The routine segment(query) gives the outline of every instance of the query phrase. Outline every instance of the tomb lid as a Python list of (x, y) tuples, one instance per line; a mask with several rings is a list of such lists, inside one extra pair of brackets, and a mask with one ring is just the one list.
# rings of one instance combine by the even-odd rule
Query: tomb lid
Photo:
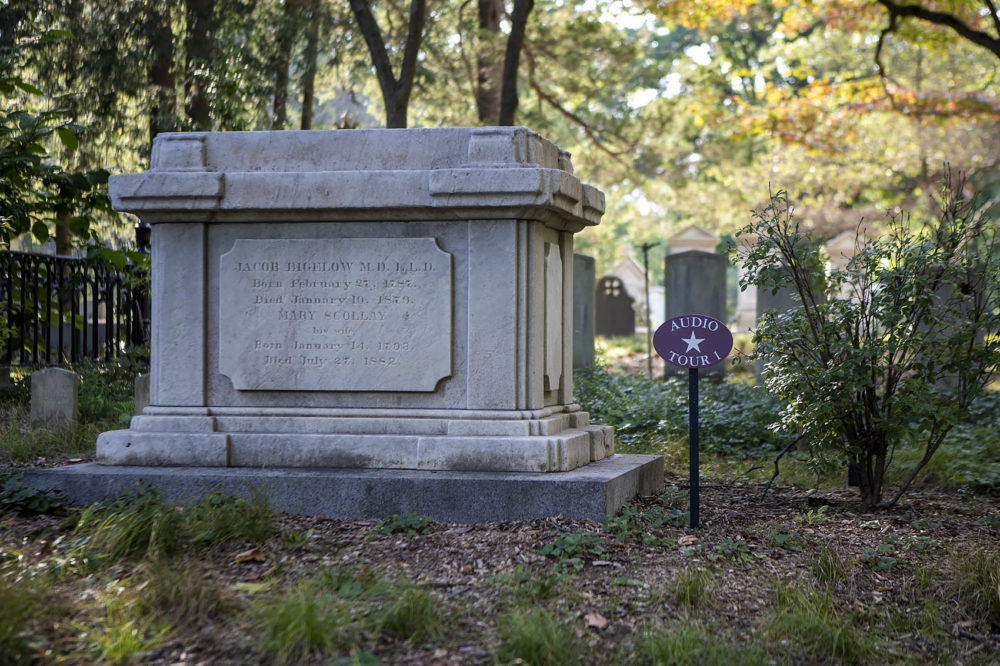
[(114, 208), (137, 214), (148, 222), (277, 219), (290, 220), (335, 215), (342, 220), (504, 218), (538, 219), (555, 228), (575, 231), (598, 223), (604, 211), (604, 194), (574, 177), (569, 154), (527, 128), (511, 127), (165, 133), (155, 139), (149, 172), (112, 176), (109, 188)]

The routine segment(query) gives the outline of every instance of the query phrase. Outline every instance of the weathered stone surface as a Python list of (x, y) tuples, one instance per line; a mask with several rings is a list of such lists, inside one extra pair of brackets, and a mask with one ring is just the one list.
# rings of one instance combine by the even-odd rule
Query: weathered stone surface
[(452, 294), (451, 255), (441, 250), (433, 238), (329, 238), (325, 239), (240, 239), (220, 259), (219, 302), (219, 367), (238, 390), (333, 391), (433, 391), (439, 380), (451, 374), (451, 326)]
[[(665, 315), (666, 319), (688, 314), (701, 314), (723, 321), (727, 321), (726, 300), (726, 276), (727, 258), (722, 255), (694, 250), (668, 255), (665, 260)], [(720, 376), (724, 374), (726, 364), (720, 363), (701, 370), (703, 376)], [(687, 371), (665, 363), (665, 375), (685, 373)]]
[(574, 177), (568, 154), (524, 128), (461, 128), (425, 130), (163, 134), (156, 138), (149, 172), (115, 177), (110, 187), (115, 206), (136, 213), (153, 226), (151, 401), (127, 430), (103, 433), (98, 444), (97, 461), (113, 465), (241, 466), (566, 472), (613, 454), (612, 429), (591, 424), (572, 397), (573, 232), (600, 221), (604, 195)]
[(30, 423), (33, 428), (71, 424), (77, 421), (78, 407), (79, 377), (76, 373), (62, 368), (51, 368), (31, 373), (31, 383)]
[(223, 492), (247, 498), (263, 491), (274, 509), (289, 513), (373, 520), (411, 511), (444, 522), (476, 522), (531, 519), (555, 515), (600, 521), (617, 512), (632, 496), (657, 494), (663, 487), (663, 457), (646, 455), (615, 455), (562, 474), (538, 474), (361, 469), (353, 470), (143, 467), (118, 467), (90, 464), (25, 472), (24, 482), (40, 489), (60, 489), (76, 504), (87, 504), (135, 490), (142, 484), (157, 488), (170, 500), (190, 504), (212, 492)]
[(135, 376), (134, 393), (134, 414), (141, 415), (144, 408), (150, 404), (150, 375), (146, 373)]
[(573, 278), (573, 368), (586, 368), (593, 366), (594, 354), (594, 320), (595, 260), (591, 257), (579, 254), (574, 254)]
[(340, 220), (385, 219), (388, 211), (395, 219), (536, 219), (571, 233), (599, 222), (605, 206), (603, 193), (573, 176), (569, 154), (526, 128), (487, 127), (390, 130), (163, 133), (157, 136), (149, 172), (111, 176), (110, 192), (114, 208), (136, 213), (151, 222), (189, 219), (192, 212), (210, 212), (214, 220), (243, 221), (274, 220), (273, 211), (283, 211), (285, 221), (335, 210)]

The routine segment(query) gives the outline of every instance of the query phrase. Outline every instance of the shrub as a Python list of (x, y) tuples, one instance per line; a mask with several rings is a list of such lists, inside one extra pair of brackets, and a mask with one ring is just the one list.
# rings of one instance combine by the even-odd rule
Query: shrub
[(781, 419), (786, 429), (810, 435), (815, 463), (844, 458), (857, 467), (862, 503), (868, 509), (881, 505), (885, 475), (897, 447), (908, 442), (918, 442), (923, 451), (887, 505), (895, 504), (982, 391), (1000, 356), (1000, 246), (990, 223), (973, 202), (962, 197), (963, 183), (948, 176), (942, 189), (937, 220), (920, 228), (902, 216), (891, 217), (881, 238), (862, 240), (863, 228), (858, 229), (859, 250), (844, 269), (825, 272), (818, 241), (800, 230), (784, 192), (778, 192), (738, 235), (749, 234), (754, 240), (745, 242), (743, 287), (753, 284), (762, 289), (788, 289), (796, 296), (798, 308), (764, 314), (755, 333), (755, 356), (766, 361), (763, 375), (767, 388), (786, 401)]

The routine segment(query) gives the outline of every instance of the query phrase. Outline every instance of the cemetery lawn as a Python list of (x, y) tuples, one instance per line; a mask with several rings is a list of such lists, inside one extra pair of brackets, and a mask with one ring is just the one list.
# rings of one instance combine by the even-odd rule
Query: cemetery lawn
[(995, 663), (1000, 662), (1000, 501), (923, 489), (907, 497), (891, 512), (859, 514), (854, 491), (809, 492), (782, 485), (763, 494), (763, 482), (711, 476), (702, 483), (702, 529), (685, 527), (686, 477), (675, 475), (660, 496), (637, 499), (605, 524), (559, 518), (473, 525), (437, 524), (412, 514), (376, 522), (273, 515), (264, 503), (218, 498), (178, 512), (152, 497), (87, 512), (67, 508), (58, 515), (23, 516), (24, 504), (9, 503), (0, 517), (0, 656), (1, 663), (266, 664), (270, 663), (451, 664), (608, 664)]

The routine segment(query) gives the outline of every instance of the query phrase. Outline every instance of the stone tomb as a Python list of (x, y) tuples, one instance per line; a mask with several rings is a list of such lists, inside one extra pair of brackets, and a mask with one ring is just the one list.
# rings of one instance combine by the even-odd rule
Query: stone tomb
[[(110, 191), (115, 208), (134, 213), (153, 226), (152, 322), (150, 403), (126, 430), (102, 433), (96, 457), (104, 466), (372, 470), (408, 470), (512, 474), (565, 472), (597, 463), (588, 482), (614, 450), (612, 428), (591, 424), (572, 397), (573, 233), (599, 222), (604, 206), (603, 194), (574, 177), (568, 154), (523, 127), (442, 129), (162, 134), (156, 138), (149, 172), (112, 177)], [(599, 518), (637, 492), (653, 492), (662, 481), (660, 457), (618, 455), (610, 478), (619, 479), (614, 502), (607, 504), (607, 492), (582, 515)], [(377, 515), (379, 508), (329, 510), (330, 515)], [(526, 517), (524, 511), (493, 509), (481, 515)], [(466, 514), (441, 512), (453, 519), (480, 519), (471, 507)]]

